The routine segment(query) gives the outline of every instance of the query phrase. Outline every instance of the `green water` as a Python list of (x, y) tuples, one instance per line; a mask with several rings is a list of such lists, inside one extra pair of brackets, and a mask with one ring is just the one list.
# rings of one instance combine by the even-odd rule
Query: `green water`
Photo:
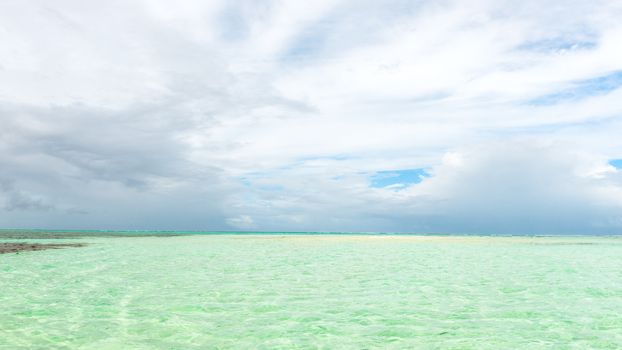
[(78, 241), (93, 243), (86, 247), (0, 255), (0, 349), (385, 349), (622, 349), (622, 238), (405, 237), (309, 236), (194, 236), (83, 238)]

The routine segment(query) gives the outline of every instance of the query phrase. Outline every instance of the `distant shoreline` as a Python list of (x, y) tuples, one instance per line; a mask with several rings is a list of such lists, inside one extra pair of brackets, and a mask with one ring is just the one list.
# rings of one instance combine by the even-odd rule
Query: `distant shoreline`
[(435, 233), (391, 232), (365, 232), (295, 231), (282, 232), (276, 231), (193, 231), (181, 230), (177, 231), (169, 230), (76, 230), (70, 229), (66, 230), (56, 229), (6, 229), (0, 229), (0, 239), (65, 239), (91, 237), (142, 237), (149, 236), (162, 237), (196, 235), (208, 235), (221, 236), (225, 235), (244, 236), (358, 236), (381, 237), (500, 237), (559, 237), (609, 237), (613, 238), (622, 237), (622, 233), (612, 234), (568, 234), (560, 233), (538, 234), (527, 233), (523, 234), (498, 234), (476, 233)]

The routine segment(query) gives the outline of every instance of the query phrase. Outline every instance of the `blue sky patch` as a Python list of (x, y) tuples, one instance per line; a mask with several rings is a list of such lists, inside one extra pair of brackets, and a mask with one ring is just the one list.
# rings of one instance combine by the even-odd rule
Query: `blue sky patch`
[(231, 4), (231, 5), (224, 8), (219, 18), (219, 22), (220, 36), (226, 40), (240, 40), (246, 37), (249, 33), (249, 29), (243, 14), (239, 8), (237, 8)]
[[(323, 59), (334, 59), (339, 56), (339, 52), (344, 51), (379, 40), (376, 36), (385, 29), (388, 23), (413, 16), (419, 11), (424, 2), (408, 0), (387, 0), (382, 2), (364, 1), (365, 5), (362, 6), (361, 2), (344, 2), (327, 12), (323, 18), (311, 22), (292, 39), (290, 45), (281, 56), (281, 61), (287, 63), (300, 63), (308, 60)], [(373, 16), (368, 15), (373, 12)]]
[(622, 159), (612, 159), (614, 160), (610, 160), (609, 163), (611, 165), (618, 169), (622, 169)]
[(575, 82), (567, 89), (551, 94), (539, 97), (530, 101), (529, 104), (534, 105), (552, 105), (559, 102), (575, 100), (580, 100), (587, 97), (606, 94), (622, 86), (622, 71), (617, 71), (606, 75), (591, 79)]
[(370, 177), (370, 186), (373, 188), (382, 188), (390, 186), (398, 185), (402, 187), (406, 187), (421, 182), (424, 177), (428, 176), (428, 173), (422, 168), (417, 168), (415, 169), (407, 169), (397, 170), (379, 171)]
[(528, 42), (519, 46), (518, 49), (523, 50), (539, 52), (553, 52), (577, 50), (587, 50), (595, 48), (597, 45), (597, 41), (593, 38), (588, 37), (580, 40), (564, 38), (554, 38)]
[(272, 185), (262, 185), (258, 186), (258, 188), (264, 191), (271, 192), (281, 192), (285, 190), (285, 187), (281, 185), (278, 185), (274, 184)]

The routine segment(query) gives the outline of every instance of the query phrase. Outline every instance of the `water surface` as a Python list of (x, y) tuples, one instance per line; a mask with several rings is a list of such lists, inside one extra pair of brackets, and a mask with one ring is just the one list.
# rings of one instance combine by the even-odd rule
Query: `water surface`
[(91, 243), (86, 247), (0, 255), (0, 349), (412, 349), (622, 349), (622, 238), (561, 237), (466, 237), (270, 235), (252, 236), (226, 235), (190, 235), (170, 237), (96, 237), (58, 240)]

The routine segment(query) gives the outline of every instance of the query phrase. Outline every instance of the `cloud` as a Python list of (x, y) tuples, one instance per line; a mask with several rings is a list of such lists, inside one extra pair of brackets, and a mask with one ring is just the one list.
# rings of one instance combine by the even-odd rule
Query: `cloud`
[(254, 221), (251, 216), (245, 215), (240, 215), (240, 216), (228, 218), (227, 223), (233, 227), (236, 228), (244, 230), (250, 230), (256, 227), (254, 225)]
[(11, 181), (3, 180), (0, 183), (0, 200), (4, 200), (4, 210), (9, 211), (22, 211), (26, 210), (39, 211), (49, 211), (55, 209), (54, 205), (50, 204), (42, 197), (16, 189)]
[[(609, 159), (622, 159), (622, 88), (619, 84), (622, 58), (620, 44), (622, 7), (615, 1), (468, 1), (391, 1), (380, 5), (371, 1), (327, 0), (308, 2), (184, 1), (113, 1), (88, 5), (74, 0), (5, 2), (0, 6), (0, 165), (12, 189), (2, 192), (8, 205), (0, 213), (0, 225), (19, 227), (220, 229), (410, 231), (611, 232), (618, 221), (616, 202), (603, 193), (618, 193), (618, 172), (598, 173)], [(381, 174), (398, 169), (429, 169), (432, 176), (400, 190), (370, 187), (370, 174)], [(549, 211), (558, 220), (550, 221), (540, 213)], [(568, 153), (554, 144), (567, 145)]]
[[(270, 177), (258, 178), (253, 195), (246, 194), (230, 206), (237, 212), (256, 214), (256, 224), (274, 229), (311, 230), (319, 227), (323, 230), (420, 232), (481, 234), (560, 234), (619, 233), (622, 228), (622, 174), (607, 162), (606, 157), (573, 149), (571, 145), (543, 142), (531, 139), (489, 143), (460, 149), (446, 153), (441, 163), (429, 170), (429, 176), (423, 177), (420, 182), (398, 192), (390, 188), (370, 188), (365, 175), (354, 178), (330, 178), (317, 176), (312, 183), (305, 179), (295, 179), (300, 169), (292, 169)], [(274, 180), (286, 187), (279, 191), (257, 190)]]
[(567, 144), (549, 145), (531, 141), (489, 144), (447, 154), (442, 164), (435, 168), (431, 176), (411, 189), (414, 215), (422, 217), (431, 229), (446, 232), (461, 230), (468, 233), (494, 233), (583, 234), (598, 231), (606, 233), (618, 233), (622, 227), (609, 224), (619, 220), (622, 215), (622, 178), (617, 170), (608, 164), (605, 157), (581, 152), (571, 148)]

